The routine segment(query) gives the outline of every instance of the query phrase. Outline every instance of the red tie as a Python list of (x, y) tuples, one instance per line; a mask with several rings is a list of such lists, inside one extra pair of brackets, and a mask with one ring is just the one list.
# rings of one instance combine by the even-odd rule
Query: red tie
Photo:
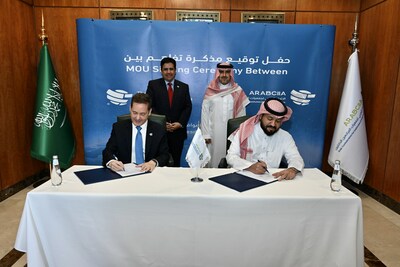
[(172, 106), (173, 90), (171, 85), (172, 85), (169, 81), (168, 86), (168, 93), (170, 106)]

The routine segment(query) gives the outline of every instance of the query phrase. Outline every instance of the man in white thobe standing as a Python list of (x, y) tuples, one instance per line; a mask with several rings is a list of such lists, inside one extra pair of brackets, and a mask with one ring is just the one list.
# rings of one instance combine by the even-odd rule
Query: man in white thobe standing
[(245, 108), (250, 102), (243, 90), (234, 80), (234, 75), (233, 64), (226, 62), (228, 63), (219, 63), (215, 72), (215, 76), (208, 86), (206, 90), (202, 105), (201, 122), (201, 130), (209, 150), (211, 156), (211, 160), (207, 166), (217, 168), (221, 158), (225, 157), (226, 153), (227, 131), (227, 121), (230, 119), (246, 115), (246, 110)]

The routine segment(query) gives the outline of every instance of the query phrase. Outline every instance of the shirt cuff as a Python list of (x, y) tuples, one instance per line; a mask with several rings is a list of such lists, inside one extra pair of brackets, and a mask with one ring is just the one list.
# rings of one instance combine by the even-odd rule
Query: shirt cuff
[(156, 167), (160, 166), (159, 165), (158, 161), (156, 159), (152, 159), (152, 162), (153, 160), (156, 164), (155, 168)]

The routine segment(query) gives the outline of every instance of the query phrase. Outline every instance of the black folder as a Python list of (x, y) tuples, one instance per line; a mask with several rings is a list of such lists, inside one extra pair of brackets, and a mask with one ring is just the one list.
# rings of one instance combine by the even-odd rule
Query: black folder
[(220, 184), (237, 191), (242, 192), (268, 184), (269, 183), (259, 180), (234, 172), (235, 173), (231, 173), (211, 178), (209, 180), (213, 181)]
[(107, 181), (117, 179), (123, 178), (121, 175), (107, 168), (101, 167), (103, 168), (89, 169), (91, 170), (76, 171), (75, 173), (78, 177), (85, 185), (95, 183)]

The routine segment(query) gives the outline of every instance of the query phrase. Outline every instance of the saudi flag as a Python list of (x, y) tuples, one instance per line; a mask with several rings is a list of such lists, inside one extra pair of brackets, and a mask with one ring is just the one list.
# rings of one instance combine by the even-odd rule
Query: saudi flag
[(51, 162), (53, 154), (58, 156), (61, 168), (65, 168), (69, 167), (75, 152), (75, 142), (72, 129), (64, 103), (59, 82), (56, 76), (48, 49), (47, 44), (44, 44), (41, 49), (38, 70), (37, 90), (36, 103), (34, 114), (33, 136), (31, 148), (31, 156), (37, 159), (48, 163)]
[(333, 167), (335, 160), (340, 160), (342, 172), (356, 183), (362, 183), (366, 174), (369, 160), (369, 155), (366, 130), (363, 103), (361, 92), (361, 87), (358, 58), (358, 52), (354, 51), (350, 57), (348, 63), (348, 67), (335, 127), (328, 159), (328, 163)]

